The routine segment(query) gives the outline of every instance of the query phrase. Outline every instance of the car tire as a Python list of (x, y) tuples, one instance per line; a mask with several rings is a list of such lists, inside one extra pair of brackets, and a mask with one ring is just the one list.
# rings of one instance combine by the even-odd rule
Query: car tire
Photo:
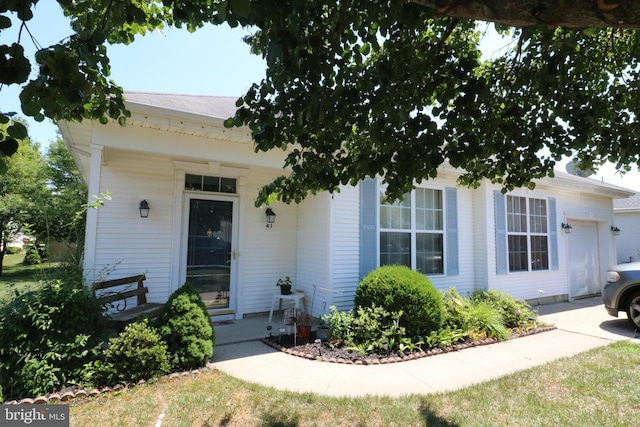
[(628, 300), (626, 310), (628, 319), (631, 325), (637, 329), (640, 329), (640, 292), (637, 291), (631, 295)]

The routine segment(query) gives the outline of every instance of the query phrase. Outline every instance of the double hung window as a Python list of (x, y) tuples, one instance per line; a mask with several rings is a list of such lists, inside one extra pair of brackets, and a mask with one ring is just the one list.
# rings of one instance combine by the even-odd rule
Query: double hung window
[(543, 199), (530, 198), (515, 196), (507, 196), (507, 229), (508, 263), (510, 272), (544, 270), (549, 270), (549, 243), (547, 201)]
[(380, 187), (380, 265), (404, 265), (427, 275), (434, 274), (444, 274), (444, 214), (443, 191), (438, 189), (418, 188), (406, 195), (403, 200), (392, 203), (385, 203), (384, 187)]

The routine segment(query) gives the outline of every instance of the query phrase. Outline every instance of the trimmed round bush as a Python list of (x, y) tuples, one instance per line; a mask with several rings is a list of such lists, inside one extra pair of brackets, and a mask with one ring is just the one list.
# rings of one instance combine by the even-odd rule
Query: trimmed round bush
[(403, 312), (398, 324), (405, 328), (408, 337), (427, 336), (433, 331), (440, 329), (444, 319), (442, 296), (426, 276), (407, 267), (394, 265), (395, 266), (384, 266), (374, 270), (364, 277), (357, 287), (355, 295), (355, 307), (364, 307), (379, 306), (390, 312)]
[(174, 357), (174, 366), (179, 369), (192, 369), (205, 366), (208, 360), (212, 357), (215, 344), (215, 333), (207, 309), (199, 294), (188, 282), (173, 293), (156, 321), (157, 326), (161, 336), (167, 342), (170, 354)]
[(167, 350), (167, 345), (153, 326), (149, 325), (148, 318), (130, 324), (117, 336), (109, 340), (109, 345), (105, 352), (105, 364), (98, 369), (98, 381), (111, 385), (118, 383), (129, 383), (154, 378), (170, 372), (169, 354)]

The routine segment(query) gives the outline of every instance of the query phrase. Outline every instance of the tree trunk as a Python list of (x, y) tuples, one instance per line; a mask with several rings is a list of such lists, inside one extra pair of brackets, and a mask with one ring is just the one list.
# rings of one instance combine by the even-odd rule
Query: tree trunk
[(576, 29), (600, 27), (612, 27), (617, 28), (640, 29), (640, 1), (634, 0), (413, 0), (414, 2), (436, 10), (437, 16), (444, 16), (493, 22), (515, 27), (547, 26), (554, 28), (559, 26)]

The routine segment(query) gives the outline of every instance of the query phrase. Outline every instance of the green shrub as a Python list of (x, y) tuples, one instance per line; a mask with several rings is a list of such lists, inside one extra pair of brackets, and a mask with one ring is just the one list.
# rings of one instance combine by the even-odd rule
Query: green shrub
[(399, 320), (399, 325), (406, 329), (406, 334), (410, 337), (427, 336), (433, 331), (440, 329), (443, 321), (443, 306), (441, 294), (432, 284), (427, 277), (404, 266), (383, 266), (369, 273), (358, 285), (355, 295), (355, 307), (370, 307), (374, 305), (381, 307), (390, 312), (401, 312), (405, 313)]
[(190, 369), (205, 366), (208, 360), (212, 357), (215, 344), (215, 333), (208, 312), (200, 296), (191, 285), (187, 283), (173, 293), (165, 305), (156, 322), (160, 334), (167, 343), (170, 354), (174, 357), (174, 366), (179, 369)]
[(6, 248), (6, 254), (12, 255), (21, 253), (22, 249), (21, 247), (15, 246), (10, 246)]
[(27, 250), (23, 263), (25, 265), (34, 265), (41, 264), (42, 260), (42, 258), (39, 252), (36, 248), (32, 247)]
[(145, 379), (151, 379), (169, 372), (170, 370), (169, 354), (167, 350), (167, 345), (154, 327), (150, 325), (147, 319), (129, 324), (119, 335), (109, 340), (108, 347), (105, 352), (105, 359), (104, 364), (98, 364), (97, 372), (95, 376), (97, 385), (113, 385), (117, 383), (130, 383)]
[(348, 345), (352, 342), (352, 326), (354, 317), (352, 310), (346, 311), (341, 311), (337, 310), (336, 306), (331, 306), (329, 314), (322, 316), (321, 320), (326, 323), (329, 329), (328, 331), (327, 338), (328, 343), (333, 346)]
[(527, 324), (537, 317), (536, 313), (526, 301), (515, 298), (506, 292), (495, 290), (477, 290), (470, 295), (470, 301), (481, 301), (485, 302), (499, 311), (503, 319), (505, 326), (509, 328), (517, 328)]
[(499, 310), (483, 301), (472, 301), (466, 308), (464, 315), (464, 321), (465, 329), (470, 336), (480, 336), (484, 334), (488, 337), (500, 340), (505, 340), (510, 337), (510, 333), (503, 323), (503, 317)]
[(437, 331), (433, 331), (425, 340), (427, 344), (431, 347), (446, 347), (457, 343), (466, 339), (468, 335), (466, 332), (461, 329), (455, 328), (451, 328), (450, 326), (446, 326)]
[(106, 324), (99, 305), (80, 280), (75, 280), (79, 275), (73, 272), (67, 272), (68, 281), (52, 280), (44, 282), (41, 288), (20, 295), (0, 308), (0, 383), (6, 399), (14, 399), (27, 396), (35, 396), (50, 393), (64, 386), (79, 383), (83, 378), (83, 366), (99, 354)]
[(446, 291), (441, 292), (443, 303), (444, 312), (443, 327), (454, 329), (462, 329), (464, 326), (464, 313), (469, 303), (468, 299), (461, 296), (455, 288), (451, 287)]
[(390, 313), (381, 307), (375, 306), (358, 308), (355, 314), (351, 310), (342, 312), (338, 311), (335, 306), (331, 306), (329, 314), (322, 317), (322, 321), (329, 326), (328, 338), (329, 346), (345, 346), (364, 354), (379, 352), (402, 351), (415, 347), (413, 341), (407, 337), (405, 328), (399, 325), (398, 319), (402, 316), (402, 312)]

